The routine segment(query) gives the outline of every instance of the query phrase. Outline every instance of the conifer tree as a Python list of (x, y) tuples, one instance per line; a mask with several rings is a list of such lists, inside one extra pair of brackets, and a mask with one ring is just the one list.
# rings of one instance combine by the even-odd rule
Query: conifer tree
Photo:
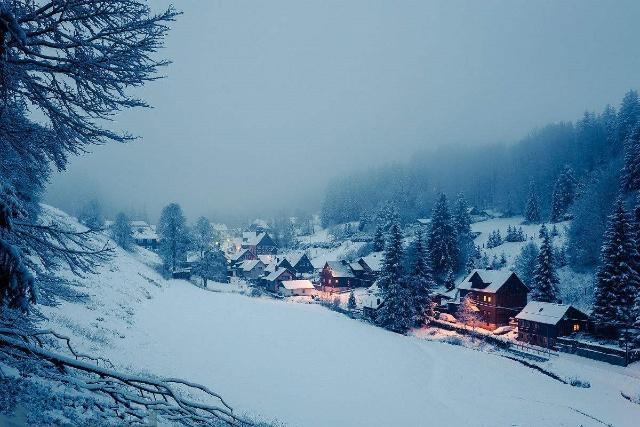
[(558, 288), (559, 280), (555, 271), (554, 258), (554, 252), (551, 237), (543, 224), (541, 231), (543, 235), (543, 239), (537, 259), (532, 282), (532, 299), (536, 301), (547, 302), (557, 302)]
[(384, 234), (381, 227), (377, 225), (375, 232), (373, 243), (373, 249), (375, 252), (379, 252), (384, 250), (385, 244)]
[(475, 328), (476, 323), (480, 320), (479, 310), (469, 294), (466, 297), (462, 299), (461, 303), (456, 313), (456, 318), (461, 322), (467, 325), (471, 325)]
[(355, 297), (353, 291), (351, 291), (349, 295), (348, 301), (347, 304), (347, 309), (352, 312), (356, 309), (356, 302)]
[(593, 318), (606, 329), (612, 328), (619, 324), (627, 324), (633, 322), (632, 313), (633, 307), (640, 288), (640, 276), (638, 272), (638, 252), (629, 219), (621, 196), (615, 202), (613, 214), (610, 216), (601, 253), (601, 260), (596, 275), (596, 289), (593, 310)]
[(455, 287), (455, 276), (453, 271), (450, 267), (445, 275), (444, 284), (445, 288), (448, 290), (454, 289)]
[(376, 316), (376, 322), (381, 326), (392, 331), (399, 333), (405, 333), (414, 325), (416, 316), (410, 292), (403, 282), (397, 281), (389, 283), (385, 290), (384, 303), (379, 309)]
[(133, 232), (128, 217), (123, 213), (119, 213), (116, 217), (112, 226), (111, 227), (111, 235), (113, 239), (119, 246), (128, 251), (132, 249), (133, 241)]
[(524, 218), (527, 223), (539, 223), (541, 218), (538, 199), (536, 191), (535, 184), (534, 180), (532, 179), (529, 185), (529, 192), (524, 212)]
[(388, 239), (383, 256), (381, 274), (379, 281), (379, 285), (382, 293), (386, 301), (386, 294), (392, 284), (399, 283), (403, 275), (403, 267), (402, 263), (403, 259), (402, 235), (399, 226), (397, 222), (392, 225), (388, 235)]
[(445, 195), (441, 194), (438, 201), (434, 207), (433, 211), (431, 224), (427, 240), (427, 248), (431, 257), (434, 273), (442, 278), (447, 273), (449, 269), (453, 270), (456, 266), (458, 258), (458, 251), (457, 238), (449, 210), (447, 200)]
[(640, 101), (637, 90), (629, 90), (625, 95), (622, 101), (617, 118), (618, 139), (623, 142), (634, 129), (640, 120)]
[(519, 277), (525, 285), (531, 288), (533, 283), (539, 250), (539, 249), (535, 242), (530, 241), (521, 248), (520, 254), (516, 257), (515, 264), (515, 270)]
[(160, 243), (159, 252), (164, 262), (165, 269), (174, 272), (180, 263), (185, 258), (189, 240), (188, 232), (186, 224), (186, 219), (180, 206), (176, 203), (171, 203), (162, 210), (158, 226), (158, 232), (160, 239)]
[(577, 186), (577, 182), (574, 176), (572, 169), (567, 165), (560, 174), (555, 182), (552, 197), (551, 218), (551, 222), (559, 222), (563, 220), (575, 198)]
[(640, 190), (640, 121), (627, 135), (624, 141), (624, 166), (622, 176), (622, 180), (623, 188), (628, 191)]
[(430, 264), (431, 260), (428, 251), (424, 242), (422, 233), (418, 231), (414, 245), (414, 258), (411, 270), (405, 281), (409, 288), (411, 301), (414, 307), (415, 317), (415, 324), (418, 326), (423, 324), (427, 316), (431, 315), (431, 293), (436, 285), (434, 280), (432, 268)]
[(458, 254), (458, 261), (455, 269), (460, 269), (465, 266), (468, 260), (473, 255), (473, 239), (471, 229), (471, 218), (469, 212), (469, 207), (463, 193), (459, 193), (453, 212), (453, 224), (457, 238)]

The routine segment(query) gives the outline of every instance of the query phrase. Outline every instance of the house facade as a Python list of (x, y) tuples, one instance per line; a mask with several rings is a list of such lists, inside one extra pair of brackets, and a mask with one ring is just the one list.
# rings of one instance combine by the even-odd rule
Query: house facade
[(329, 292), (338, 291), (349, 289), (357, 286), (357, 280), (348, 263), (344, 261), (327, 261), (322, 270), (320, 276), (320, 283), (322, 290), (329, 291)]
[(574, 334), (587, 329), (588, 315), (570, 305), (533, 301), (528, 303), (516, 317), (518, 324), (518, 340), (542, 347), (552, 348), (555, 346), (557, 338)]
[(261, 281), (265, 288), (266, 289), (272, 292), (277, 292), (279, 288), (283, 281), (290, 281), (295, 279), (294, 273), (289, 270), (285, 268), (277, 268), (276, 270), (261, 279)]
[(272, 238), (266, 233), (261, 233), (250, 236), (243, 236), (243, 239), (241, 247), (248, 250), (256, 255), (273, 255), (277, 254), (278, 249), (276, 244)]
[(456, 302), (448, 304), (453, 307), (468, 296), (477, 309), (478, 326), (487, 329), (492, 330), (498, 327), (508, 325), (510, 319), (516, 316), (527, 304), (528, 288), (518, 277), (514, 272), (497, 270), (485, 270), (475, 269), (457, 286), (458, 297)]
[(302, 252), (303, 253), (291, 254), (286, 257), (296, 274), (300, 275), (305, 274), (311, 274), (314, 272), (314, 268), (312, 264), (310, 259), (306, 253)]
[(310, 280), (285, 280), (280, 283), (278, 289), (278, 293), (284, 296), (311, 296), (314, 294), (315, 288)]
[(261, 260), (257, 259), (253, 260), (247, 260), (243, 262), (240, 266), (239, 272), (242, 277), (248, 280), (257, 280), (261, 278), (264, 274), (266, 266)]

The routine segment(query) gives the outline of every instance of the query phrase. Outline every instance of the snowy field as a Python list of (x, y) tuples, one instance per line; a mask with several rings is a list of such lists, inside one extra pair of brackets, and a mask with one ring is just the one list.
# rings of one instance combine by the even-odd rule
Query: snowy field
[(81, 290), (89, 295), (89, 303), (62, 302), (59, 307), (40, 307), (49, 320), (42, 324), (70, 334), (80, 349), (107, 357), (123, 369), (163, 376), (181, 377), (207, 385), (219, 392), (241, 413), (267, 420), (277, 420), (290, 426), (328, 426), (453, 425), (478, 426), (635, 426), (640, 412), (640, 406), (621, 398), (620, 391), (636, 396), (640, 394), (640, 365), (622, 368), (565, 355), (545, 363), (544, 367), (567, 379), (575, 377), (590, 383), (591, 388), (579, 388), (564, 384), (492, 351), (481, 351), (415, 336), (401, 336), (333, 312), (314, 304), (298, 304), (241, 295), (242, 284), (211, 284), (214, 291), (201, 289), (183, 280), (165, 280), (151, 267), (157, 260), (154, 254), (141, 249), (132, 255), (118, 250), (114, 260), (101, 268), (101, 274), (80, 280)]

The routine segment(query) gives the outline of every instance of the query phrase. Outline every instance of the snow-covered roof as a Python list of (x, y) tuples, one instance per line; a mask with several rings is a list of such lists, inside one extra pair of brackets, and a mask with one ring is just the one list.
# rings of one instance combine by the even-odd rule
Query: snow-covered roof
[(357, 262), (351, 262), (349, 265), (352, 270), (355, 271), (360, 271), (364, 270), (364, 267), (360, 264)]
[(146, 221), (138, 220), (131, 220), (133, 221), (129, 221), (131, 227), (150, 227), (150, 226)]
[(278, 279), (281, 275), (287, 271), (289, 271), (285, 268), (281, 267), (275, 270), (265, 277), (265, 280), (270, 281), (274, 281)]
[[(461, 283), (457, 287), (458, 289), (471, 290), (478, 290), (483, 292), (494, 293), (498, 291), (502, 286), (514, 273), (508, 270), (496, 270), (474, 269), (469, 275), (465, 277)], [(487, 285), (485, 288), (473, 288), (471, 280), (476, 273), (479, 276), (483, 283)]]
[(297, 265), (301, 259), (305, 256), (305, 252), (294, 252), (287, 254), (284, 258), (293, 266)]
[(257, 259), (258, 260), (245, 260), (241, 265), (242, 270), (246, 272), (248, 272), (254, 269), (259, 263), (263, 264), (261, 260)]
[(327, 261), (326, 265), (331, 269), (333, 277), (344, 278), (350, 278), (354, 277), (353, 273), (349, 266), (340, 261)]
[(516, 319), (526, 320), (544, 324), (555, 325), (567, 314), (567, 312), (571, 307), (570, 305), (533, 301), (527, 304), (520, 313), (515, 316)]
[(272, 255), (257, 255), (258, 259), (259, 259), (266, 265), (268, 265), (272, 263), (274, 258)]
[(282, 285), (287, 289), (291, 290), (300, 289), (314, 289), (314, 287), (311, 281), (309, 280), (290, 280), (286, 281), (282, 281)]
[(431, 219), (423, 218), (419, 218), (415, 220), (422, 225), (427, 225), (431, 223)]
[(237, 253), (232, 255), (231, 258), (232, 261), (235, 261), (242, 257), (248, 250), (247, 249), (243, 249)]
[(382, 252), (374, 252), (362, 258), (365, 262), (373, 271), (377, 272), (381, 271), (382, 260), (383, 256), (382, 257)]
[(367, 293), (361, 298), (362, 306), (364, 307), (376, 309), (381, 305), (384, 300), (382, 296), (379, 288), (377, 282), (371, 286), (367, 289)]

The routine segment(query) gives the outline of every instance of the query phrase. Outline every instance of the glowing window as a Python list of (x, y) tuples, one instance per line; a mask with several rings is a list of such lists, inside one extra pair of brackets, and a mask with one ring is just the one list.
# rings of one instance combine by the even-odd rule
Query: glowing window
[(580, 329), (580, 325), (578, 324), (573, 324), (573, 330), (574, 332), (578, 332)]

